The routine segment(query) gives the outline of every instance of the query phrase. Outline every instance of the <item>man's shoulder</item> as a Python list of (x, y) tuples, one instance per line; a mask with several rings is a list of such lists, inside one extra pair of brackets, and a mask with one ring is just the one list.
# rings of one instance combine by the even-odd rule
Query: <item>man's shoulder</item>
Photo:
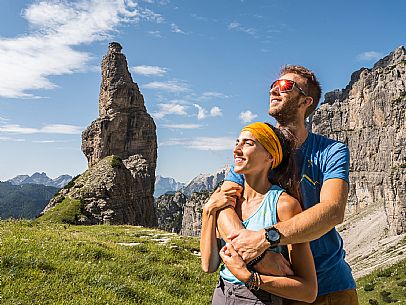
[(332, 150), (330, 149), (337, 150), (343, 149), (348, 150), (347, 145), (342, 142), (328, 137), (320, 134), (312, 133), (310, 131), (309, 136), (312, 140), (309, 144), (313, 147), (317, 147), (319, 151), (320, 150)]

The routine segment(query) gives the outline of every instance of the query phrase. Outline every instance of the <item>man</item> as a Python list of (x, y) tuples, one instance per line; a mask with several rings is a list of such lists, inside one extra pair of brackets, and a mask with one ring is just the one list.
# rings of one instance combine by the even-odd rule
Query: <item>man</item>
[[(315, 263), (318, 281), (318, 296), (313, 305), (357, 305), (358, 301), (355, 286), (350, 267), (344, 260), (345, 254), (342, 240), (334, 227), (343, 221), (348, 194), (349, 172), (349, 150), (344, 144), (313, 133), (309, 133), (305, 127), (305, 119), (316, 110), (321, 94), (321, 88), (313, 72), (301, 66), (286, 66), (281, 70), (279, 79), (273, 83), (270, 89), (270, 99), (269, 114), (276, 119), (278, 127), (284, 130), (289, 130), (297, 140), (297, 159), (300, 182), (301, 199), (304, 211), (287, 221), (279, 223), (272, 227), (257, 231), (241, 229), (241, 223), (233, 208), (222, 209), (218, 214), (218, 229), (223, 237), (230, 242), (247, 263), (264, 252), (270, 246), (310, 242)], [(291, 274), (288, 264), (281, 258), (267, 250), (265, 257), (256, 266), (263, 269), (265, 264), (270, 268), (275, 270), (272, 274)], [(232, 169), (226, 178), (222, 188), (236, 190), (236, 183), (243, 186), (243, 176), (236, 175)], [(291, 301), (295, 305), (308, 303)]]

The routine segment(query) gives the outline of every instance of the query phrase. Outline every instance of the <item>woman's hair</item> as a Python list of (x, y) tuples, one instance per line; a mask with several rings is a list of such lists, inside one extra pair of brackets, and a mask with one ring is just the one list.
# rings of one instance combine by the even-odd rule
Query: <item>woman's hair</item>
[(266, 123), (276, 134), (281, 144), (282, 148), (283, 157), (281, 163), (275, 168), (270, 170), (268, 177), (269, 181), (273, 184), (278, 185), (285, 189), (288, 194), (295, 198), (300, 202), (302, 201), (301, 198), (299, 186), (298, 168), (297, 168), (295, 152), (296, 142), (296, 138), (290, 130), (286, 128), (282, 129), (277, 128), (267, 123)]

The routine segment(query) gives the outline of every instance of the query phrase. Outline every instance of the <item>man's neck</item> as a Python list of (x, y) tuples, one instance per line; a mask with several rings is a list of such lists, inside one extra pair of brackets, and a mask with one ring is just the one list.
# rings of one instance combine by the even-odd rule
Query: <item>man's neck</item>
[(290, 130), (292, 132), (296, 139), (296, 148), (299, 148), (305, 141), (309, 133), (305, 126), (304, 121), (305, 120), (299, 120), (294, 122), (282, 124), (281, 125), (278, 121), (276, 126), (279, 128), (286, 128)]

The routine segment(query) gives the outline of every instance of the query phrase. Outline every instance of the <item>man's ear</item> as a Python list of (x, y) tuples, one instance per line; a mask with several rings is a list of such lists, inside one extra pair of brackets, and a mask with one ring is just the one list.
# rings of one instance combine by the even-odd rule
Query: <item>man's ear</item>
[(313, 104), (314, 101), (312, 97), (308, 96), (304, 99), (306, 100), (304, 101), (306, 106), (309, 107)]

